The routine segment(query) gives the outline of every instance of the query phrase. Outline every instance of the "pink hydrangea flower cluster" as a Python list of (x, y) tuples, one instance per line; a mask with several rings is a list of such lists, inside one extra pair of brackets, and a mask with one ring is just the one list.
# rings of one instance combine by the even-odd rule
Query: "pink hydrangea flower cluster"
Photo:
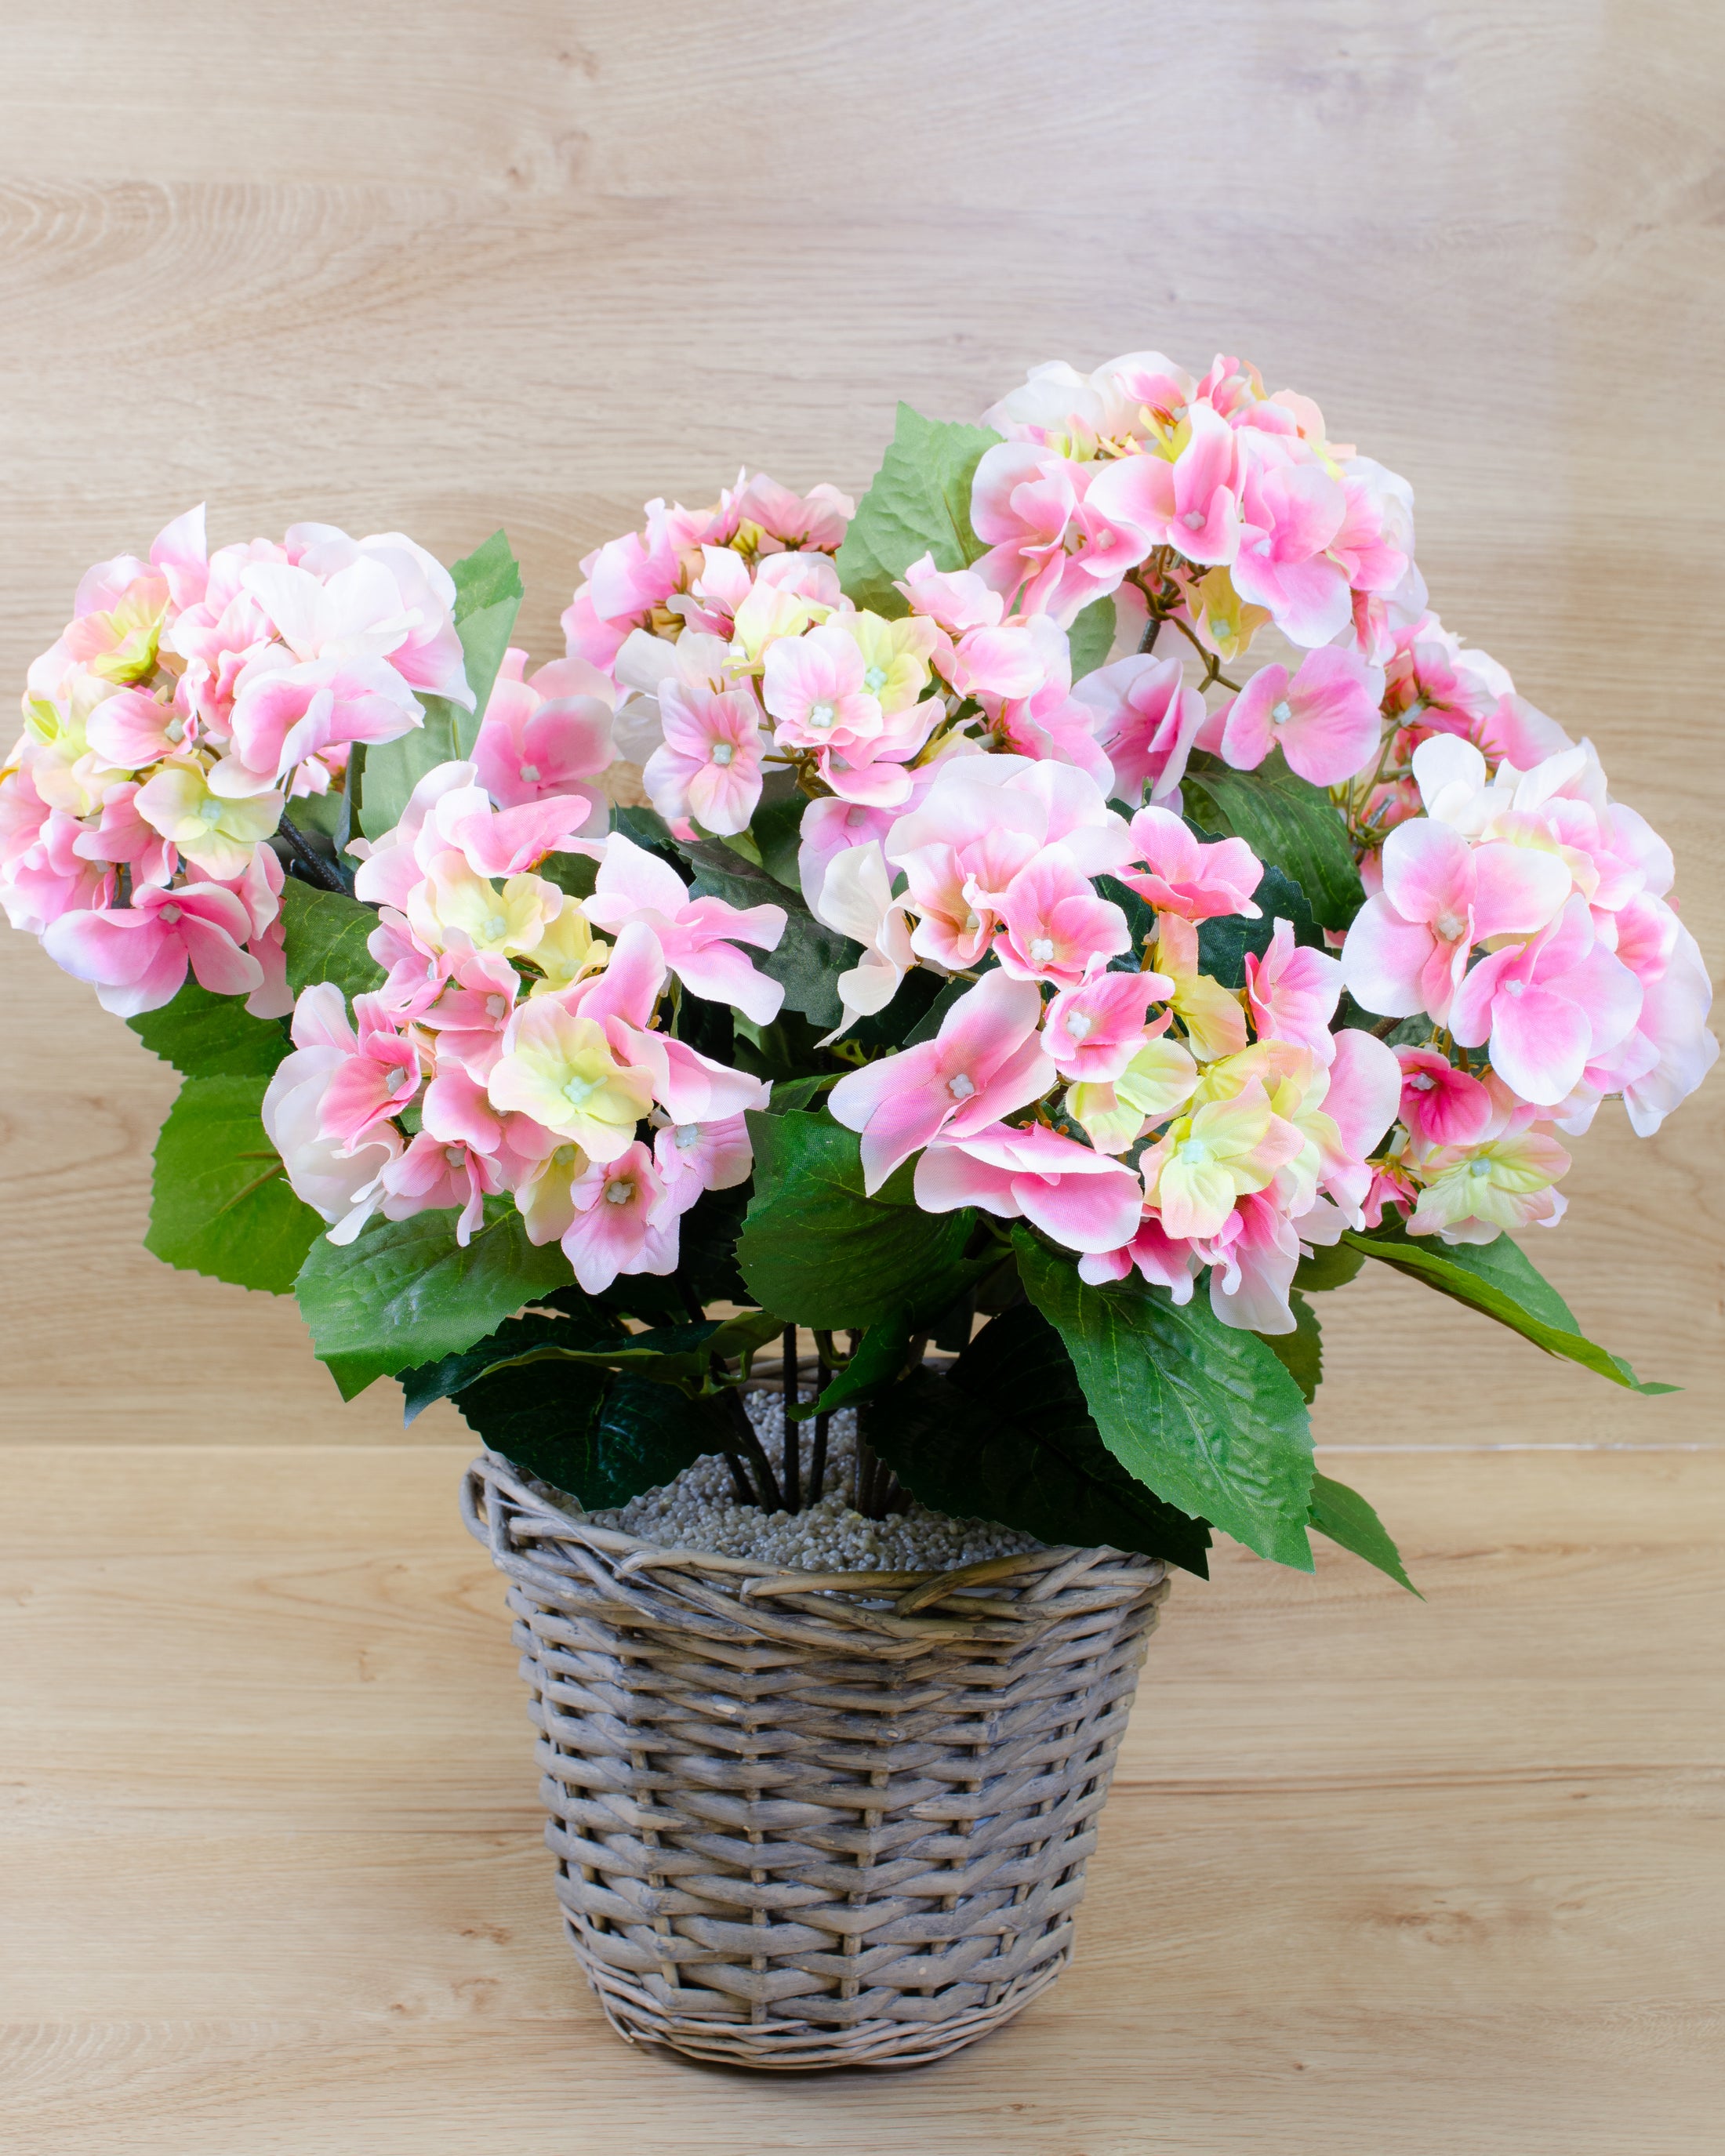
[[(1134, 1268), (1188, 1301), (1199, 1270), (1209, 1265), (1212, 1306), (1227, 1323), (1271, 1332), (1293, 1329), (1288, 1293), (1302, 1249), (1359, 1224), (1376, 1176), (1371, 1158), (1396, 1116), (1401, 1079), (1395, 1054), (1367, 1031), (1329, 1029), (1342, 993), (1338, 961), (1296, 943), (1291, 922), (1277, 921), (1266, 952), (1247, 957), (1245, 988), (1230, 991), (1202, 968), (1199, 936), (1205, 921), (1259, 915), (1261, 865), (1242, 840), (1200, 843), (1178, 817), (1152, 803), (1127, 820), (1081, 769), (1006, 755), (953, 761), (938, 773), (921, 806), (829, 865), (823, 894), (863, 886), (852, 861), (873, 856), (878, 890), (894, 868), (903, 880), (887, 909), (905, 921), (907, 957), (963, 976), (993, 960), (950, 1006), (936, 1037), (843, 1076), (829, 1097), (834, 1116), (858, 1132), (870, 1189), (914, 1155), (916, 1201), (929, 1212), (973, 1205), (1004, 1219), (1024, 1218), (1076, 1253), (1086, 1280), (1118, 1279)], [(1138, 948), (1123, 908), (1096, 889), (1098, 875), (1114, 876), (1155, 908), (1153, 929)]]
[[(679, 1258), (679, 1220), (706, 1189), (732, 1187), (748, 1176), (752, 1156), (742, 1115), (767, 1101), (764, 1082), (701, 1055), (663, 1029), (677, 986), (771, 1021), (784, 992), (757, 972), (741, 947), (772, 949), (785, 930), (785, 910), (769, 905), (741, 911), (713, 897), (692, 900), (675, 871), (621, 835), (579, 839), (592, 806), (579, 783), (499, 808), (470, 762), (439, 765), (418, 783), (400, 824), (365, 853), (355, 894), (380, 909), (367, 947), (387, 978), (347, 1009), (340, 988), (325, 982), (302, 992), (293, 1014), (294, 1050), (280, 1065), (264, 1098), (263, 1118), (295, 1191), (332, 1223), (331, 1240), (350, 1242), (374, 1213), (398, 1220), (429, 1209), (459, 1209), (456, 1237), (464, 1245), (481, 1220), (486, 1198), (511, 1194), (533, 1244), (559, 1240), (582, 1286), (598, 1293), (621, 1273), (670, 1273)], [(597, 862), (595, 889), (583, 901), (536, 872), (551, 854), (573, 852)]]
[(280, 865), (269, 845), (290, 797), (327, 792), (356, 742), (388, 742), (424, 722), (423, 692), (471, 706), (449, 573), (429, 554), (398, 532), (354, 540), (331, 526), (299, 524), (279, 544), (262, 538), (208, 554), (202, 506), (168, 525), (142, 560), (126, 554), (94, 566), (79, 584), (73, 619), (55, 644), (30, 666), (24, 700), (25, 729), (0, 778), (0, 901), (14, 926), (36, 934), (65, 970), (95, 985), (105, 1007), (128, 1016), (170, 1001), (190, 972), (206, 989), (246, 997), (254, 1012), (273, 1016), (290, 1008), (281, 963)]
[(1126, 589), (1132, 610), (1179, 620), (1199, 649), (1232, 662), (1267, 621), (1295, 644), (1314, 651), (1343, 640), (1373, 663), (1387, 658), (1392, 629), (1423, 613), (1425, 591), (1413, 560), (1412, 494), (1405, 481), (1348, 445), (1329, 442), (1321, 412), (1310, 399), (1286, 389), (1268, 394), (1255, 367), (1222, 356), (1198, 379), (1157, 352), (1124, 354), (1086, 376), (1061, 362), (1039, 367), (984, 416), (1007, 439), (986, 453), (976, 473), (971, 515), (976, 533), (988, 547), (977, 569), (1006, 598), (1068, 624), (1093, 599)]

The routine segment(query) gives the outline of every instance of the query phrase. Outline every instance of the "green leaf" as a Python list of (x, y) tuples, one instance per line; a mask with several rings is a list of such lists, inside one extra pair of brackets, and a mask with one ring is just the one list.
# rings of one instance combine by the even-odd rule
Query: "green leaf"
[(428, 1406), (442, 1398), (455, 1396), (496, 1367), (519, 1363), (526, 1349), (548, 1341), (595, 1348), (629, 1337), (616, 1316), (590, 1304), (584, 1311), (566, 1313), (560, 1310), (525, 1311), (466, 1349), (397, 1373), (404, 1398), (403, 1424), (410, 1425)]
[(152, 1209), (145, 1247), (168, 1264), (249, 1288), (285, 1295), (325, 1225), (321, 1217), (295, 1194), (260, 1119), (259, 1107), (268, 1081), (264, 1075), (188, 1076), (164, 1123), (155, 1151)]
[(377, 910), (349, 896), (289, 879), (283, 886), (282, 906), (288, 983), (296, 994), (308, 986), (325, 981), (334, 982), (349, 999), (380, 987), (386, 973), (368, 953), (366, 941), (379, 925)]
[(1315, 921), (1324, 927), (1346, 928), (1363, 901), (1363, 893), (1343, 819), (1325, 793), (1290, 771), (1278, 749), (1254, 772), (1235, 771), (1214, 755), (1198, 753), (1190, 757), (1182, 789), (1188, 812), (1207, 829), (1243, 838), (1266, 864), (1277, 866), (1301, 887)]
[(661, 1383), (699, 1383), (716, 1355), (723, 1359), (758, 1349), (783, 1332), (781, 1320), (767, 1312), (747, 1312), (729, 1319), (707, 1319), (682, 1325), (655, 1327), (613, 1341), (578, 1346), (552, 1334), (522, 1345), (514, 1356), (496, 1358), (492, 1367), (501, 1368), (551, 1362), (573, 1362), (627, 1371)]
[(861, 946), (815, 921), (798, 897), (761, 869), (708, 841), (680, 849), (696, 869), (691, 896), (716, 896), (740, 909), (766, 903), (781, 906), (789, 916), (778, 949), (750, 952), (757, 970), (784, 985), (786, 1009), (802, 1014), (823, 1029), (836, 1025), (842, 1015), (842, 1004), (835, 984), (837, 976), (858, 964)]
[(454, 706), (458, 753), (465, 758), (470, 755), (525, 593), (520, 571), (505, 531), (501, 529), (469, 556), (454, 564), (451, 573), (457, 588), (454, 619), (463, 647), (467, 682), (475, 698), (473, 713)]
[(1321, 1330), (1317, 1317), (1296, 1286), (1290, 1291), (1290, 1306), (1296, 1321), (1296, 1329), (1291, 1333), (1260, 1333), (1257, 1337), (1263, 1339), (1296, 1382), (1308, 1405), (1314, 1399), (1322, 1378)]
[(613, 1507), (670, 1481), (702, 1455), (723, 1449), (728, 1431), (711, 1402), (693, 1401), (671, 1388), (632, 1375), (608, 1378), (601, 1371), (566, 1365), (496, 1370), (464, 1389), (455, 1402), (459, 1412), (490, 1449), (591, 1511)]
[(1301, 1260), (1296, 1272), (1293, 1286), (1303, 1293), (1332, 1291), (1348, 1284), (1358, 1276), (1364, 1264), (1363, 1254), (1339, 1241), (1333, 1245), (1315, 1245), (1311, 1256)]
[(826, 1075), (780, 1081), (772, 1085), (769, 1111), (778, 1116), (793, 1110), (811, 1108), (824, 1091), (838, 1082), (843, 1073), (836, 1071)]
[(928, 968), (915, 966), (903, 976), (895, 993), (879, 1012), (855, 1019), (841, 1037), (843, 1042), (854, 1043), (871, 1054), (906, 1045), (908, 1037), (919, 1032), (922, 1020), (952, 984)]
[(895, 436), (835, 557), (842, 588), (856, 606), (892, 619), (907, 613), (906, 601), (893, 587), (912, 562), (930, 552), (938, 570), (952, 571), (966, 567), (985, 551), (969, 522), (972, 481), (979, 458), (1002, 438), (988, 429), (927, 420), (902, 402), (898, 407)]
[(1074, 683), (1106, 663), (1116, 634), (1116, 612), (1114, 598), (1108, 595), (1091, 603), (1079, 613), (1068, 632), (1072, 677)]
[(453, 619), (463, 646), (468, 685), (475, 696), (474, 711), (440, 696), (424, 695), (424, 723), (395, 741), (368, 747), (361, 797), (361, 824), (367, 836), (374, 839), (398, 823), (415, 784), (435, 766), (470, 757), (523, 596), (519, 570), (501, 530), (450, 569), (457, 591)]
[(242, 998), (213, 994), (189, 978), (171, 1003), (126, 1021), (148, 1050), (188, 1077), (269, 1075), (290, 1050), (291, 1042), (280, 1021), (255, 1018), (247, 1012)]
[(802, 819), (809, 801), (794, 785), (788, 793), (764, 795), (749, 824), (763, 868), (780, 884), (802, 896), (798, 865)]
[(1305, 1570), (1312, 1568), (1306, 1524), (1312, 1464), (1308, 1414), (1296, 1385), (1258, 1336), (1223, 1326), (1200, 1298), (1178, 1306), (1165, 1291), (1128, 1281), (1099, 1288), (1083, 1283), (1071, 1259), (1047, 1248), (1020, 1224), (1013, 1237), (1027, 1292), (1063, 1337), (1105, 1445), (1139, 1481), (1182, 1510), (1209, 1520), (1260, 1554)]
[(351, 1399), (377, 1378), (459, 1352), (483, 1338), (512, 1313), (568, 1281), (569, 1266), (557, 1243), (531, 1245), (519, 1214), (506, 1201), (495, 1208), (465, 1249), (454, 1240), (458, 1214), (453, 1209), (429, 1210), (398, 1223), (373, 1219), (351, 1245), (338, 1249), (320, 1236), (300, 1271), (295, 1288), (319, 1359), (326, 1363), (345, 1399)]
[(962, 1284), (960, 1260), (973, 1219), (968, 1211), (941, 1215), (923, 1214), (911, 1200), (908, 1175), (897, 1175), (871, 1199), (864, 1194), (858, 1138), (824, 1114), (796, 1111), (783, 1115), (751, 1111), (747, 1122), (754, 1148), (754, 1191), (737, 1253), (742, 1270), (757, 1301), (803, 1326), (821, 1330), (866, 1327), (881, 1321), (916, 1295), (935, 1296), (944, 1274), (952, 1281), (941, 1306)]
[[(1009, 1408), (961, 1384), (955, 1373), (944, 1378), (922, 1367), (870, 1404), (868, 1422), (869, 1441), (913, 1495), (930, 1507), (954, 1516), (995, 1521), (1057, 1546), (1106, 1547), (1158, 1557), (1205, 1578), (1209, 1535), (1205, 1526), (1160, 1500), (1133, 1479), (1101, 1443), (1080, 1398), (1075, 1409), (1064, 1402), (1048, 1414), (1016, 1398)], [(1024, 1342), (1033, 1364), (1042, 1351), (1034, 1337)], [(978, 1337), (978, 1346), (1001, 1327), (999, 1320)]]
[(865, 1330), (848, 1363), (817, 1398), (789, 1409), (793, 1419), (803, 1420), (869, 1398), (891, 1384), (903, 1373), (913, 1328), (908, 1311), (902, 1307)]
[(1344, 1243), (1491, 1317), (1555, 1357), (1568, 1359), (1635, 1392), (1652, 1396), (1681, 1389), (1664, 1383), (1640, 1381), (1628, 1363), (1584, 1337), (1559, 1294), (1542, 1276), (1520, 1247), (1504, 1234), (1488, 1245), (1441, 1245), (1435, 1237), (1413, 1239), (1392, 1218), (1379, 1229), (1368, 1233), (1344, 1230)]
[[(1055, 1329), (1034, 1305), (1023, 1303), (986, 1326), (960, 1354), (948, 1374), (950, 1383), (998, 1420), (1003, 1450), (994, 1455), (994, 1467), (1018, 1486), (1024, 1507), (1036, 1506), (1059, 1536), (1036, 1528), (1043, 1539), (1107, 1545), (1165, 1558), (1201, 1577), (1208, 1577), (1209, 1525), (1158, 1497), (1125, 1469), (1102, 1441), (1070, 1355)], [(1034, 1444), (1034, 1456), (1016, 1450), (1024, 1438)]]
[(1347, 1486), (1314, 1472), (1308, 1520), (1312, 1527), (1379, 1569), (1419, 1599), (1424, 1599), (1408, 1577), (1395, 1545), (1368, 1501)]
[[(976, 983), (963, 978), (956, 978), (947, 983), (915, 1024), (906, 1035), (903, 1045), (908, 1046), (936, 1038), (952, 1007)], [(1137, 895), (1127, 892), (1127, 896), (1135, 898)]]
[(1245, 959), (1247, 952), (1261, 957), (1272, 940), (1277, 919), (1288, 919), (1298, 945), (1324, 949), (1322, 932), (1315, 925), (1301, 888), (1274, 865), (1266, 865), (1252, 898), (1261, 911), (1256, 920), (1237, 915), (1212, 918), (1199, 924), (1199, 947), (1200, 968), (1228, 988), (1238, 989), (1245, 984)]

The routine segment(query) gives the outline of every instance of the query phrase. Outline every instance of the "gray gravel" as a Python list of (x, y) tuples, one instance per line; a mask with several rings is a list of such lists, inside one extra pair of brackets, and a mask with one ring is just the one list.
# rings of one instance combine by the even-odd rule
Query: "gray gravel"
[[(855, 1414), (841, 1409), (832, 1416), (824, 1497), (803, 1512), (768, 1513), (737, 1502), (729, 1470), (721, 1456), (702, 1458), (667, 1485), (639, 1495), (624, 1507), (590, 1514), (595, 1524), (619, 1530), (661, 1547), (693, 1549), (757, 1560), (793, 1570), (839, 1571), (896, 1570), (942, 1572), (989, 1558), (1039, 1548), (1037, 1537), (975, 1519), (952, 1519), (913, 1503), (909, 1511), (876, 1522), (855, 1512), (849, 1504), (855, 1450)], [(783, 1460), (783, 1402), (778, 1393), (755, 1393), (747, 1398), (751, 1418), (776, 1471)], [(812, 1440), (812, 1424), (802, 1425), (804, 1470)]]

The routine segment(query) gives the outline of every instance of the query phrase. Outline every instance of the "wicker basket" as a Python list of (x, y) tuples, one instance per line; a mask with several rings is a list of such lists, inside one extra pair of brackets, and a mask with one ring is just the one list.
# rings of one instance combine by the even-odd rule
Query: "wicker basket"
[(978, 2039), (1015, 2015), (1054, 1979), (1070, 1956), (1074, 1914), (1145, 1647), (1168, 1585), (1161, 1563), (1103, 1549), (1055, 1549), (995, 1559), (946, 1574), (778, 1573), (759, 1563), (660, 1548), (576, 1519), (489, 1455), (470, 1468), (463, 1496), (467, 1524), (506, 1575), (536, 1726), (559, 1896), (577, 1955), (619, 2033), (707, 2060), (778, 2070), (932, 2061)]

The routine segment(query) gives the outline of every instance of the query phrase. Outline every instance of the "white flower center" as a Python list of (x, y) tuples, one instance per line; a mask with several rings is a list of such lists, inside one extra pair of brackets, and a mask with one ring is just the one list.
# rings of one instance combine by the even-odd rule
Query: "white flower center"
[(446, 1163), (453, 1167), (459, 1167), (464, 1163), (465, 1157), (465, 1147), (457, 1143), (444, 1147), (444, 1152)]
[(732, 762), (735, 752), (734, 744), (721, 740), (712, 746), (710, 757), (711, 762), (721, 767), (727, 767)]
[(1526, 983), (1520, 979), (1512, 979), (1505, 983), (1507, 993), (1512, 996), (1519, 997), (1524, 993)]
[(1425, 1072), (1417, 1072), (1408, 1081), (1411, 1089), (1423, 1093), (1434, 1090), (1437, 1081), (1429, 1074)]
[(1488, 1158), (1476, 1158), (1469, 1164), (1468, 1173), (1471, 1178), (1483, 1178), (1491, 1174), (1491, 1164)]
[(177, 715), (167, 721), (164, 730), (167, 738), (177, 743), (185, 737), (185, 721)]
[(1260, 557), (1269, 557), (1272, 552), (1272, 541), (1266, 536), (1256, 543), (1253, 550)]
[(1065, 1022), (1065, 1029), (1072, 1039), (1081, 1041), (1087, 1038), (1094, 1029), (1095, 1022), (1087, 1014), (1079, 1011), (1070, 1014)]
[(485, 1007), (488, 1017), (495, 1022), (501, 1020), (506, 1014), (509, 1007), (507, 998), (501, 993), (494, 993), (487, 997)]
[(579, 1110), (598, 1088), (599, 1081), (577, 1077), (568, 1081), (562, 1089), (562, 1097), (571, 1109)]
[(886, 683), (887, 676), (886, 670), (878, 665), (872, 665), (866, 669), (863, 679), (864, 687), (870, 694), (877, 696)]
[(173, 925), (182, 918), (182, 909), (176, 904), (167, 904), (158, 909), (158, 919), (165, 924)]
[(674, 1142), (680, 1148), (686, 1149), (693, 1146), (698, 1140), (700, 1133), (700, 1126), (693, 1122), (685, 1122), (674, 1127), (673, 1132)]
[(845, 819), (846, 828), (855, 829), (863, 827), (869, 821), (868, 810), (860, 807), (855, 807), (848, 811)]
[(632, 1180), (617, 1177), (606, 1183), (603, 1194), (606, 1203), (614, 1205), (623, 1205), (629, 1203), (634, 1194), (634, 1185)]
[(1095, 551), (1107, 551), (1112, 547), (1115, 536), (1110, 528), (1104, 527), (1094, 535), (1091, 542)]
[(809, 711), (807, 722), (811, 727), (819, 730), (828, 730), (834, 724), (837, 716), (835, 706), (830, 701), (820, 701), (811, 704)]
[(1452, 943), (1459, 940), (1466, 931), (1466, 921), (1452, 911), (1445, 911), (1439, 915), (1433, 925), (1439, 937), (1442, 942)]
[(411, 1088), (413, 1084), (415, 1074), (411, 1068), (403, 1067), (398, 1069), (390, 1082), (394, 1091), (398, 1093)]
[(973, 1096), (977, 1090), (974, 1083), (968, 1075), (961, 1071), (948, 1080), (947, 1090), (955, 1101), (962, 1102)]
[(1292, 716), (1291, 703), (1286, 699), (1279, 701), (1272, 708), (1270, 717), (1276, 725), (1285, 725)]
[(1181, 520), (1186, 528), (1195, 531), (1203, 529), (1206, 520), (1203, 513), (1194, 509), (1185, 512)]
[(566, 1143), (557, 1147), (551, 1157), (552, 1163), (559, 1167), (567, 1167), (572, 1164), (576, 1158), (578, 1149), (573, 1145)]
[(1029, 945), (1029, 955), (1034, 963), (1046, 964), (1053, 960), (1055, 954), (1055, 946), (1051, 939), (1045, 937), (1034, 939)]
[(523, 763), (520, 767), (519, 776), (523, 782), (530, 783), (537, 783), (541, 778), (541, 771), (537, 766), (529, 763)]
[(1212, 1157), (1209, 1143), (1204, 1140), (1194, 1138), (1185, 1142), (1180, 1148), (1180, 1154), (1184, 1163), (1189, 1166), (1203, 1166), (1209, 1163)]
[(506, 933), (508, 924), (506, 916), (495, 913), (486, 921), (484, 932), (488, 938), (495, 940), (501, 938)]
[(982, 925), (978, 915), (973, 910), (966, 915), (963, 926), (963, 932), (968, 934), (974, 934), (978, 932)]
[(207, 828), (213, 827), (219, 822), (224, 812), (224, 804), (220, 798), (210, 798), (201, 803), (198, 812), (198, 820)]

